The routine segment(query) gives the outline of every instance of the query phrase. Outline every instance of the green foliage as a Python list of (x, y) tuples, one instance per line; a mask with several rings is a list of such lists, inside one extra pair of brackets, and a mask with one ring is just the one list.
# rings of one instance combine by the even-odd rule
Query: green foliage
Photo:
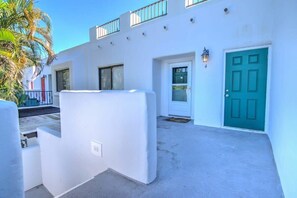
[(10, 42), (14, 44), (15, 46), (16, 42), (16, 38), (13, 32), (8, 29), (0, 28), (0, 41), (5, 42)]
[(23, 69), (30, 66), (35, 66), (37, 70), (36, 76), (39, 75), (43, 68), (41, 57), (48, 57), (46, 63), (48, 65), (53, 61), (55, 56), (52, 48), (51, 25), (49, 16), (34, 6), (34, 0), (0, 0), (0, 99), (11, 100), (17, 102), (23, 98), (18, 95), (22, 87), (21, 81), (23, 74)]
[(9, 100), (15, 102), (17, 104), (18, 104), (23, 101), (20, 100), (22, 99), (21, 94), (24, 93), (24, 92), (21, 86), (17, 83), (12, 84), (6, 83), (0, 85), (0, 98), (5, 100)]

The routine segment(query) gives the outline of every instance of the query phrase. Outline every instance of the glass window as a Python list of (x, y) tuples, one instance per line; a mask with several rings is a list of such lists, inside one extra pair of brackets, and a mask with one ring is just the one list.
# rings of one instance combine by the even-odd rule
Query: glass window
[(112, 89), (111, 78), (111, 68), (103, 68), (105, 69), (100, 69), (100, 89), (103, 90), (108, 90)]
[(100, 90), (123, 90), (124, 88), (124, 75), (123, 66), (121, 65), (119, 66), (115, 66), (104, 68), (100, 68), (99, 71), (99, 82), (100, 82), (99, 86)]
[(182, 84), (187, 83), (187, 67), (176, 67), (178, 68), (173, 68), (172, 83), (175, 84)]
[(173, 85), (172, 88), (172, 101), (176, 101), (187, 102), (187, 95), (186, 90), (187, 92), (187, 86), (183, 85)]
[(187, 87), (188, 67), (174, 67), (176, 68), (172, 68), (172, 101), (176, 101), (187, 102)]
[(69, 69), (66, 69), (62, 70), (56, 71), (56, 86), (57, 92), (59, 92), (63, 90), (68, 90), (70, 89), (69, 74)]

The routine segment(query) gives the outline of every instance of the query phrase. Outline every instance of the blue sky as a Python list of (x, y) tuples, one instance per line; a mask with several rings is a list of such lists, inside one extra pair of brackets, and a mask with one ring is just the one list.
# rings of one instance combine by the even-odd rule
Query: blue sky
[(54, 49), (55, 53), (59, 53), (59, 52), (72, 47), (79, 45), (88, 41), (89, 39), (89, 28), (94, 26), (99, 25), (119, 17), (122, 14), (128, 11), (132, 11), (147, 5), (158, 0), (85, 0), (81, 1), (67, 0), (36, 0), (36, 7), (42, 8), (42, 10), (50, 15), (52, 22), (53, 33)]

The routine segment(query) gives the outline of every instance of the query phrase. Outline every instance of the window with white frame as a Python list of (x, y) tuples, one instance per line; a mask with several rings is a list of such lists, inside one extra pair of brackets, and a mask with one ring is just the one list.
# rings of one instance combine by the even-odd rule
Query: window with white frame
[(99, 68), (99, 89), (102, 90), (123, 90), (124, 88), (124, 76), (123, 65), (118, 65), (114, 66), (101, 68)]
[(69, 69), (62, 69), (64, 70), (60, 70), (56, 71), (56, 88), (57, 92), (59, 92), (63, 90), (69, 90), (70, 88), (69, 71)]

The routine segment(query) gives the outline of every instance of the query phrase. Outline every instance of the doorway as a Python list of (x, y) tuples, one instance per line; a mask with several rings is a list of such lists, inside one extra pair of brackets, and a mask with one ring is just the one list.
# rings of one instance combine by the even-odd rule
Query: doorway
[(180, 63), (169, 64), (169, 68), (169, 105), (168, 112), (170, 116), (189, 117), (191, 117), (191, 62), (182, 62)]
[(226, 55), (225, 91), (224, 125), (232, 127), (263, 131), (265, 130), (265, 122), (266, 100), (268, 55), (268, 48), (264, 48), (260, 49), (256, 49), (236, 52), (228, 53)]

